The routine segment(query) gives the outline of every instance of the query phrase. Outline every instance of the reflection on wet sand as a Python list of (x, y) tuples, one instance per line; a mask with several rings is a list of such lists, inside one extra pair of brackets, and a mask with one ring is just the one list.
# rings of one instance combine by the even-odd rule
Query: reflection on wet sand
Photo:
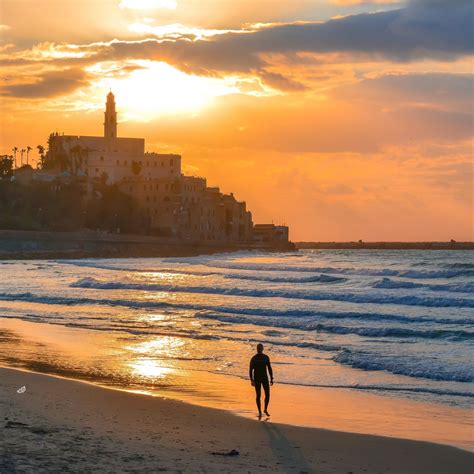
[[(12, 319), (5, 319), (0, 334), (0, 364), (86, 381), (124, 390), (174, 398), (200, 405), (225, 409), (247, 417), (254, 417), (253, 404), (253, 390), (248, 381), (242, 378), (203, 371), (190, 365), (205, 358), (202, 353), (212, 354), (215, 341), (198, 341), (169, 336), (157, 336), (140, 339), (127, 337), (112, 331), (100, 332), (54, 325), (38, 324)], [(465, 409), (391, 398), (350, 390), (322, 389), (281, 384), (276, 383), (272, 393), (272, 420), (289, 424), (427, 440), (464, 447), (472, 448), (471, 425), (472, 415)], [(244, 375), (247, 367), (241, 367)]]

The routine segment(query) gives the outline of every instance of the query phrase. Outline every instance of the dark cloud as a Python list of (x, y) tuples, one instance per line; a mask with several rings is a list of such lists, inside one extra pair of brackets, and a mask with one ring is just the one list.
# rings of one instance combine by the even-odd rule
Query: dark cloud
[(314, 53), (340, 52), (370, 55), (374, 58), (408, 61), (424, 58), (451, 59), (474, 53), (474, 44), (472, 31), (473, 17), (473, 3), (469, 0), (412, 0), (406, 7), (394, 10), (352, 15), (323, 22), (306, 22), (270, 25), (254, 31), (221, 34), (207, 39), (190, 41), (186, 36), (173, 40), (160, 37), (153, 37), (138, 41), (116, 40), (110, 43), (98, 43), (79, 47), (90, 54), (88, 58), (68, 59), (66, 63), (96, 62), (102, 60), (147, 59), (166, 61), (187, 72), (210, 75), (220, 72), (245, 72), (261, 70), (267, 65), (261, 55), (275, 53), (293, 55), (303, 52)]
[(50, 97), (65, 94), (87, 84), (86, 73), (79, 69), (70, 69), (70, 70), (47, 72), (41, 75), (37, 76), (37, 81), (32, 83), (17, 84), (5, 85), (0, 88), (0, 95), (4, 96), (22, 98), (37, 98)]
[(473, 5), (469, 0), (414, 0), (407, 7), (395, 10), (353, 15), (320, 23), (298, 23), (268, 26), (253, 32), (222, 34), (207, 40), (191, 41), (182, 39), (174, 41), (161, 41), (157, 39), (149, 39), (141, 41), (116, 41), (101, 50), (97, 55), (105, 59), (142, 58), (169, 61), (183, 69), (201, 73), (208, 71), (246, 71), (260, 69), (266, 65), (261, 55), (267, 53), (292, 54), (296, 52), (326, 53), (331, 52), (345, 52), (367, 54), (399, 61), (408, 61), (423, 58), (451, 59), (474, 52), (472, 29)]
[(284, 76), (284, 75), (278, 73), (270, 72), (264, 70), (259, 73), (260, 78), (269, 86), (283, 91), (303, 91), (309, 88), (303, 84), (299, 82)]
[[(64, 66), (73, 64), (76, 68), (103, 61), (147, 60), (164, 61), (188, 73), (211, 76), (229, 73), (258, 75), (263, 82), (281, 90), (294, 91), (305, 90), (306, 86), (272, 69), (269, 55), (276, 54), (291, 57), (295, 60), (306, 53), (343, 53), (369, 56), (373, 60), (412, 61), (427, 58), (450, 60), (474, 53), (472, 28), (473, 16), (473, 3), (469, 0), (413, 0), (401, 9), (352, 15), (323, 22), (306, 22), (268, 25), (254, 31), (231, 32), (200, 40), (191, 41), (187, 38), (169, 39), (154, 37), (136, 41), (122, 40), (78, 46), (73, 51), (85, 52), (86, 56), (81, 58), (48, 59), (45, 63)], [(7, 86), (2, 94), (30, 96), (46, 96), (55, 90), (66, 91), (80, 81), (81, 77), (68, 77), (67, 73), (45, 76), (38, 84)], [(22, 58), (6, 58), (3, 64), (8, 66), (8, 61), (28, 63)]]

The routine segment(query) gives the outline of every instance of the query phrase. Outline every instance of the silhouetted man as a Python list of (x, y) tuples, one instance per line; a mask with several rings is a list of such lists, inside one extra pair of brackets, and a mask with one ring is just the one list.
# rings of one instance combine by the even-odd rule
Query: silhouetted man
[[(256, 402), (260, 418), (262, 416), (261, 405), (261, 387), (263, 386), (265, 395), (264, 404), (264, 411), (265, 415), (270, 416), (268, 412), (268, 406), (270, 399), (270, 385), (273, 385), (273, 373), (269, 357), (265, 354), (263, 354), (263, 345), (259, 343), (257, 346), (257, 354), (254, 355), (250, 361), (249, 372), (249, 376), (251, 381), (251, 385), (255, 387), (256, 395)], [(267, 369), (270, 376), (270, 384), (269, 382), (267, 373)]]

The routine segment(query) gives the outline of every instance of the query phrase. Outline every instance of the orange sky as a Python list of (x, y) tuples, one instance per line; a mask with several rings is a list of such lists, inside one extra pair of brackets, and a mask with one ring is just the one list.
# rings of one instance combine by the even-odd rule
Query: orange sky
[(45, 145), (48, 134), (56, 130), (69, 134), (101, 135), (105, 96), (110, 86), (115, 93), (119, 115), (119, 136), (146, 137), (148, 151), (182, 152), (186, 173), (208, 177), (208, 182), (247, 201), (256, 222), (288, 223), (292, 240), (473, 240), (472, 136), (473, 132), (472, 29), (473, 11), (470, 0), (411, 0), (407, 1), (307, 0), (2, 0), (0, 7), (0, 154), (28, 146)]

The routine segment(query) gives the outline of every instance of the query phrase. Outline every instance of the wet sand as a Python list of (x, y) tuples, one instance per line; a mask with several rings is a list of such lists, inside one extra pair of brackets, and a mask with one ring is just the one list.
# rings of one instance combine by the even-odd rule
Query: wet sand
[[(89, 384), (40, 374), (1, 368), (0, 373), (0, 472), (140, 472), (260, 472), (377, 473), (471, 473), (474, 466), (474, 454), (456, 448), (429, 443), (292, 426), (243, 418), (225, 411), (191, 405), (179, 401), (103, 388)], [(235, 450), (240, 454), (233, 456), (220, 455)], [(21, 386), (26, 386), (25, 393), (16, 393)]]

